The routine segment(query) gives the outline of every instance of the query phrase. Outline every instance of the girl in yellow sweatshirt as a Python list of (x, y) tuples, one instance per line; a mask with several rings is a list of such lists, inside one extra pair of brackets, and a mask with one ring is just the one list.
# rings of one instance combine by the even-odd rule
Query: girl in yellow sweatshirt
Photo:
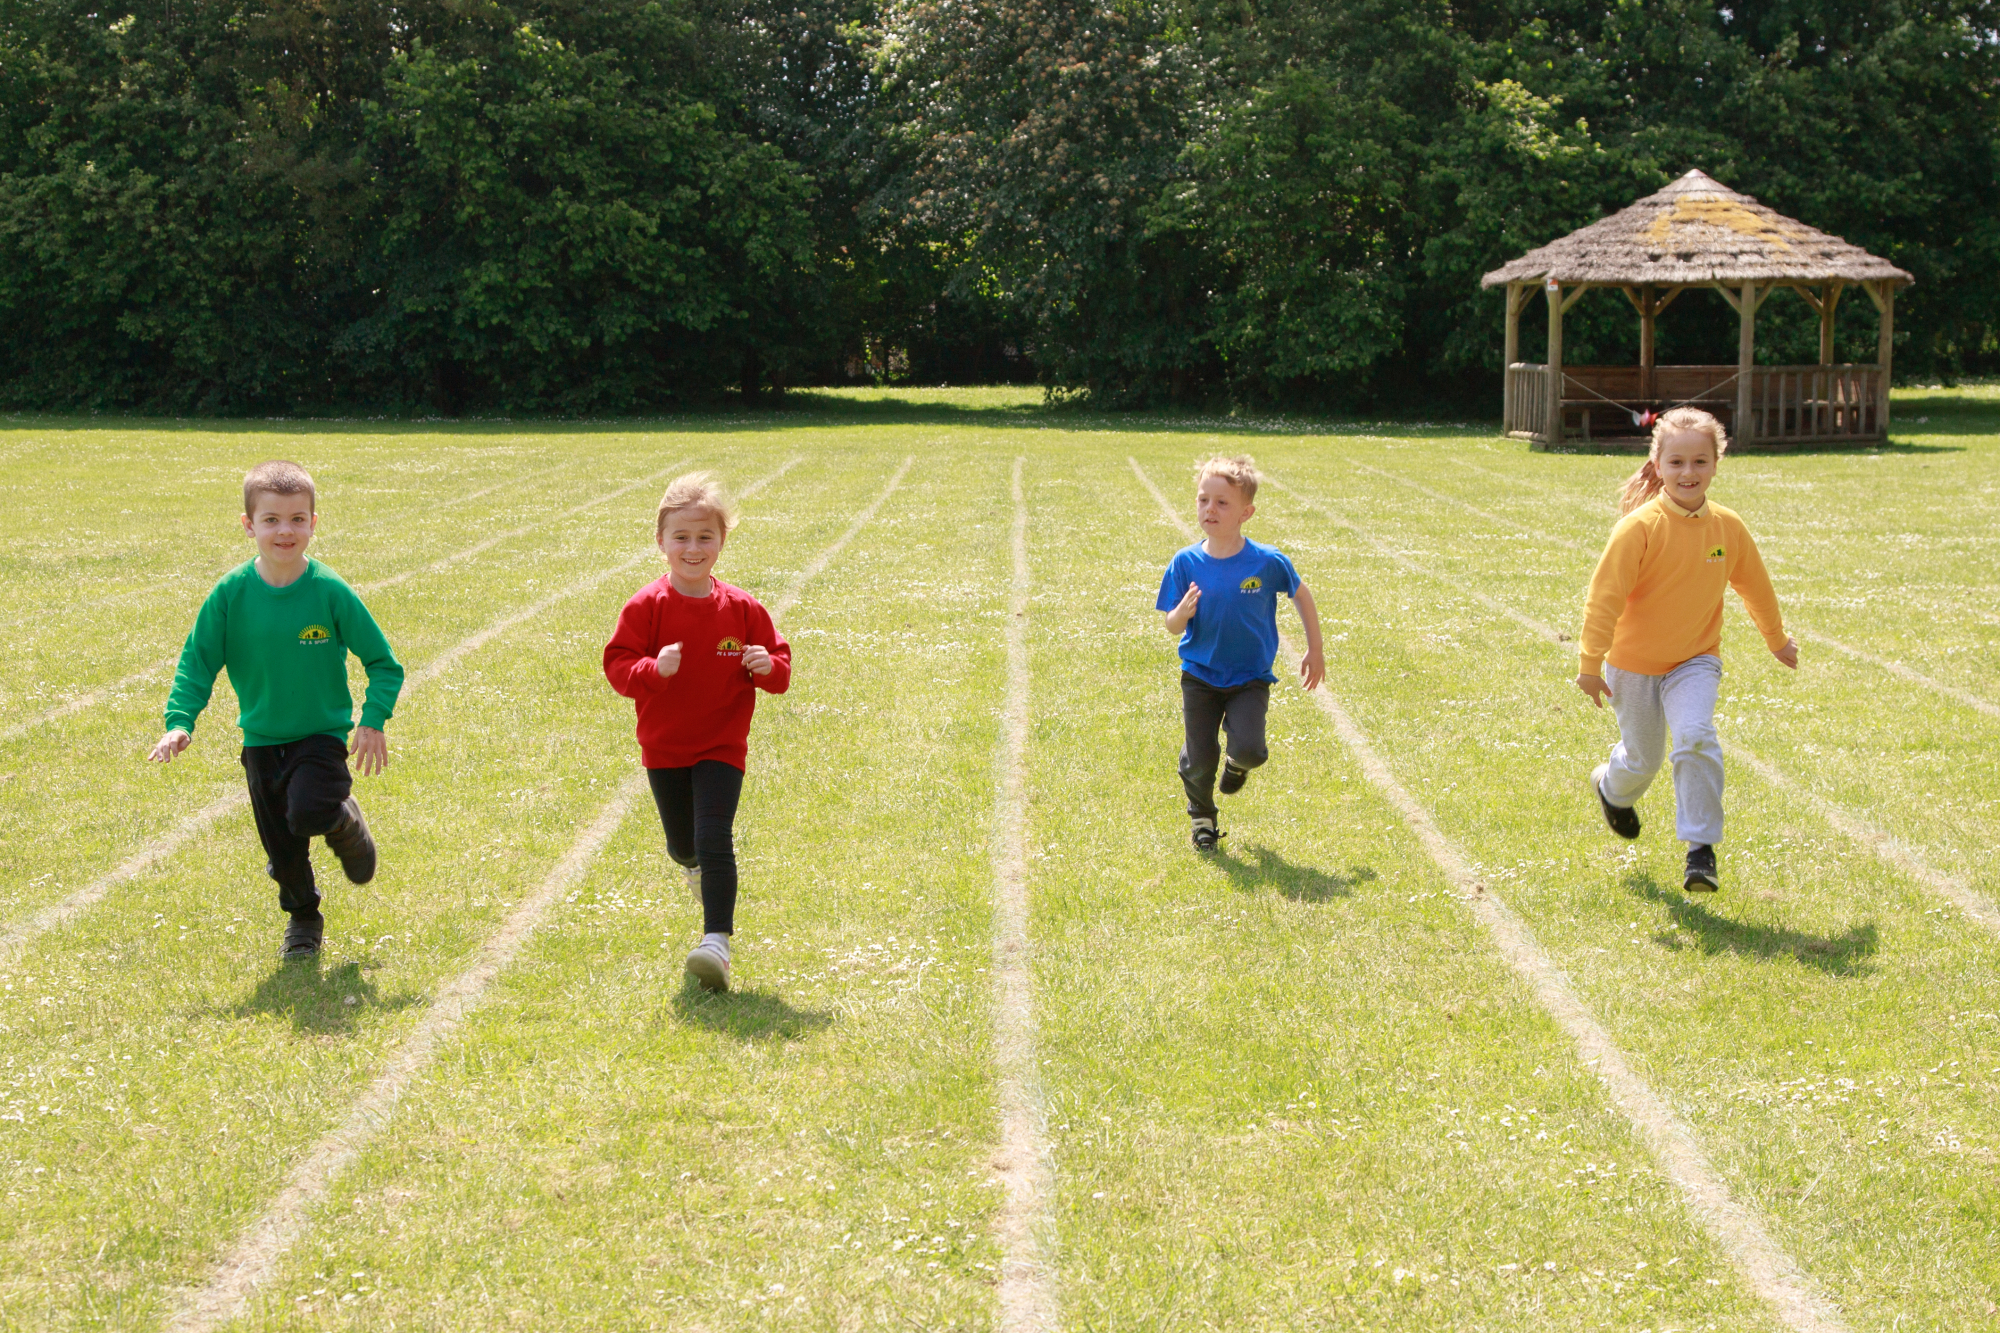
[(1608, 826), (1622, 838), (1637, 838), (1641, 826), (1634, 806), (1666, 759), (1669, 730), (1679, 838), (1688, 845), (1684, 889), (1713, 892), (1719, 885), (1714, 846), (1722, 836), (1723, 762), (1713, 720), (1721, 676), (1720, 649), (1724, 586), (1736, 588), (1773, 655), (1788, 668), (1796, 668), (1798, 647), (1785, 631), (1774, 592), (1754, 542), (1737, 514), (1705, 498), (1728, 439), (1719, 421), (1707, 412), (1683, 406), (1665, 413), (1654, 426), (1648, 460), (1622, 487), (1622, 511), (1589, 585), (1576, 684), (1599, 708), (1610, 697), (1621, 737), (1590, 782)]

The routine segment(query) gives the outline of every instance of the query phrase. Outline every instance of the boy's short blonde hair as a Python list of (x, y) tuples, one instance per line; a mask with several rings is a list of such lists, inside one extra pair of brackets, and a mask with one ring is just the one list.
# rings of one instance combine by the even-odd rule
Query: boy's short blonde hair
[(701, 509), (714, 516), (725, 535), (737, 525), (738, 517), (734, 504), (723, 485), (708, 471), (685, 474), (673, 480), (661, 498), (656, 521), (656, 544), (663, 544), (671, 513), (687, 509)]
[(1197, 467), (1197, 486), (1210, 476), (1220, 476), (1240, 491), (1246, 503), (1253, 503), (1261, 481), (1261, 475), (1250, 455), (1229, 457), (1211, 457)]
[(282, 496), (307, 495), (310, 512), (316, 512), (316, 489), (312, 479), (305, 469), (296, 463), (284, 460), (272, 460), (257, 464), (245, 477), (243, 483), (243, 513), (253, 515), (256, 495), (271, 494)]

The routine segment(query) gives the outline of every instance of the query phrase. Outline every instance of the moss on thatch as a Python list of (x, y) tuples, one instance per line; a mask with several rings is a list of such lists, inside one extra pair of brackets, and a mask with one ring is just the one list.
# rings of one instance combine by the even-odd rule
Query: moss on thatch
[(1553, 279), (1567, 286), (1583, 283), (1623, 285), (1738, 284), (1747, 281), (1802, 282), (1913, 282), (1912, 275), (1845, 241), (1788, 218), (1694, 169), (1663, 189), (1614, 214), (1537, 249), (1483, 276), (1482, 287)]

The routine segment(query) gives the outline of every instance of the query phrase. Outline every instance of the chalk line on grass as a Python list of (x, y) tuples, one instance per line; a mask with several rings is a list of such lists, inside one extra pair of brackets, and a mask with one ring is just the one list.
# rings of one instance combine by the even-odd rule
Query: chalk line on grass
[[(1793, 626), (1790, 631), (1796, 638), (1825, 646), (1952, 700), (1990, 717), (2000, 718), (2000, 706), (1972, 692), (1947, 684), (1897, 662), (1846, 644), (1822, 632)], [(1391, 480), (1443, 502), (1456, 506), (1489, 522), (1533, 537), (1546, 543), (1563, 547), (1595, 557), (1597, 551), (1583, 543), (1516, 524), (1505, 518), (1386, 470), (1354, 462), (1356, 468)]]
[[(1804, 1333), (1840, 1333), (1846, 1326), (1834, 1308), (1771, 1235), (1756, 1211), (1738, 1201), (1700, 1146), (1693, 1131), (1629, 1064), (1624, 1053), (1573, 989), (1564, 973), (1541, 947), (1529, 926), (1477, 878), (1463, 852), (1442, 832), (1427, 809), (1410, 794), (1326, 685), (1310, 696), (1328, 716), (1370, 782), (1399, 813), (1544, 1010), (1571, 1039), (1585, 1064), (1595, 1072), (1615, 1105), (1639, 1131), (1650, 1152), (1681, 1193), (1692, 1215), (1788, 1328)], [(1135, 475), (1157, 502), (1168, 524), (1192, 538), (1193, 532), (1133, 458), (1127, 458)], [(1286, 652), (1297, 651), (1287, 636)]]
[(1351, 532), (1381, 555), (1413, 573), (1443, 583), (1491, 610), (1560, 645), (1569, 643), (1568, 636), (1560, 631), (1518, 611), (1509, 604), (1422, 565), (1395, 550), (1373, 534), (1322, 503), (1298, 491), (1277, 478), (1266, 476), (1266, 483), (1284, 492), (1337, 525)]
[(601, 494), (571, 509), (495, 535), (425, 565), (364, 584), (355, 585), (358, 592), (372, 592), (396, 586), (413, 577), (437, 572), (459, 562), (482, 553), (508, 540), (528, 534), (548, 525), (581, 515), (596, 507), (664, 477), (686, 464), (690, 460), (682, 458), (653, 473)]
[(995, 1056), (999, 1074), (1000, 1143), (993, 1167), (1004, 1191), (995, 1230), (1000, 1247), (999, 1326), (1002, 1333), (1055, 1333), (1059, 1315), (1054, 1267), (1044, 1249), (1054, 1191), (1054, 1171), (1046, 1129), (1046, 1103), (1039, 1075), (1032, 989), (1026, 849), (1026, 749), (1029, 724), (1030, 667), (1027, 642), (1030, 578), (1026, 549), (1027, 510), (1022, 487), (1023, 458), (1016, 457), (1012, 471), (1011, 578), (1005, 639), (1007, 680), (995, 753), (994, 821), (990, 856), (994, 880), (993, 996)]
[(48, 709), (34, 716), (15, 723), (0, 731), (0, 743), (11, 742), (39, 727), (90, 707), (106, 697), (143, 682), (176, 665), (180, 654), (176, 652), (127, 676)]
[[(166, 1326), (170, 1333), (199, 1333), (243, 1316), (255, 1292), (272, 1277), (287, 1251), (308, 1231), (311, 1211), (327, 1198), (334, 1184), (390, 1119), (404, 1092), (444, 1043), (483, 1000), (490, 986), (516, 957), (551, 908), (577, 883), (623, 822), (647, 781), (644, 770), (631, 774), (539, 886), (511, 912), (497, 932), (482, 947), (476, 961), (444, 987), (411, 1034), (351, 1108), (341, 1124), (311, 1147), (270, 1207), (242, 1233), (207, 1284), (186, 1294)], [(883, 491), (833, 544), (823, 550), (793, 582), (776, 606), (794, 605), (808, 580), (823, 570), (867, 523), (899, 485), (915, 458), (906, 457)], [(791, 463), (741, 493), (746, 499), (789, 468)]]
[[(426, 565), (380, 580), (354, 585), (356, 592), (367, 593), (395, 586), (417, 575), (434, 572), (481, 553), (510, 538), (524, 535), (550, 523), (573, 517), (665, 474), (688, 461), (682, 459), (655, 473), (601, 495), (573, 509), (483, 540)], [(10, 742), (37, 728), (90, 707), (106, 697), (151, 678), (176, 665), (179, 656), (177, 652), (123, 678), (0, 730), (0, 743)]]
[[(1915, 849), (1882, 830), (1863, 817), (1799, 784), (1770, 762), (1757, 756), (1732, 736), (1727, 748), (1772, 787), (1799, 795), (1840, 832), (1884, 861), (1902, 870), (1962, 912), (1977, 925), (2000, 936), (2000, 905), (1974, 890), (1966, 881), (1935, 868)], [(1565, 653), (1575, 653), (1575, 646), (1555, 628), (1507, 608), (1497, 607)], [(1427, 571), (1406, 561), (1406, 565), (1468, 595), (1478, 595), (1453, 578)], [(1307, 505), (1327, 514), (1326, 507), (1279, 482), (1272, 482)], [(1350, 521), (1344, 525), (1367, 540), (1374, 540)], [(1872, 658), (1884, 669), (1901, 672), (1898, 665)], [(1984, 701), (1968, 695), (1966, 702), (1985, 711)], [(1376, 549), (1393, 560), (1395, 553), (1375, 541)], [(1921, 676), (1919, 681), (1945, 691), (1951, 689)], [(1793, 630), (1795, 636), (1808, 637), (1807, 632)]]
[(898, 487), (915, 460), (913, 455), (907, 455), (893, 474), (882, 492), (858, 514), (852, 523), (835, 542), (823, 550), (799, 572), (770, 609), (774, 621), (796, 604), (806, 584), (820, 573), (873, 518)]
[[(173, 854), (221, 818), (248, 804), (247, 792), (238, 789), (218, 798), (134, 853), (123, 862), (65, 898), (0, 929), (0, 960), (5, 960), (25, 944), (49, 930), (79, 916), (117, 888)], [(541, 616), (558, 603), (591, 590), (657, 555), (651, 548), (556, 591), (525, 608), (498, 619), (449, 648), (406, 677), (397, 705), (407, 702), (411, 695), (499, 636), (517, 626)], [(740, 493), (745, 500), (787, 473), (800, 459), (794, 458)]]
[(241, 1317), (256, 1289), (268, 1280), (285, 1253), (306, 1232), (310, 1213), (389, 1119), (405, 1091), (442, 1044), (480, 1004), (494, 979), (513, 961), (552, 905), (577, 883), (623, 821), (647, 779), (642, 771), (628, 776), (605, 807), (575, 841), (534, 892), (522, 901), (483, 945), (475, 962), (445, 985), (416, 1026), (335, 1130), (311, 1147), (271, 1206), (243, 1233), (207, 1284), (188, 1295), (165, 1325), (173, 1333), (192, 1333)]

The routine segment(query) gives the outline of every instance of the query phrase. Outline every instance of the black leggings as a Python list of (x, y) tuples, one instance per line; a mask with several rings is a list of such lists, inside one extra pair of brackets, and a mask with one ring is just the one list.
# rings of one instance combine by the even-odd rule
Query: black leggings
[(742, 770), (722, 761), (706, 760), (685, 768), (648, 768), (648, 778), (665, 833), (668, 855), (683, 867), (700, 866), (706, 933), (733, 934), (733, 913), (739, 887), (733, 841), (733, 822), (745, 777)]

